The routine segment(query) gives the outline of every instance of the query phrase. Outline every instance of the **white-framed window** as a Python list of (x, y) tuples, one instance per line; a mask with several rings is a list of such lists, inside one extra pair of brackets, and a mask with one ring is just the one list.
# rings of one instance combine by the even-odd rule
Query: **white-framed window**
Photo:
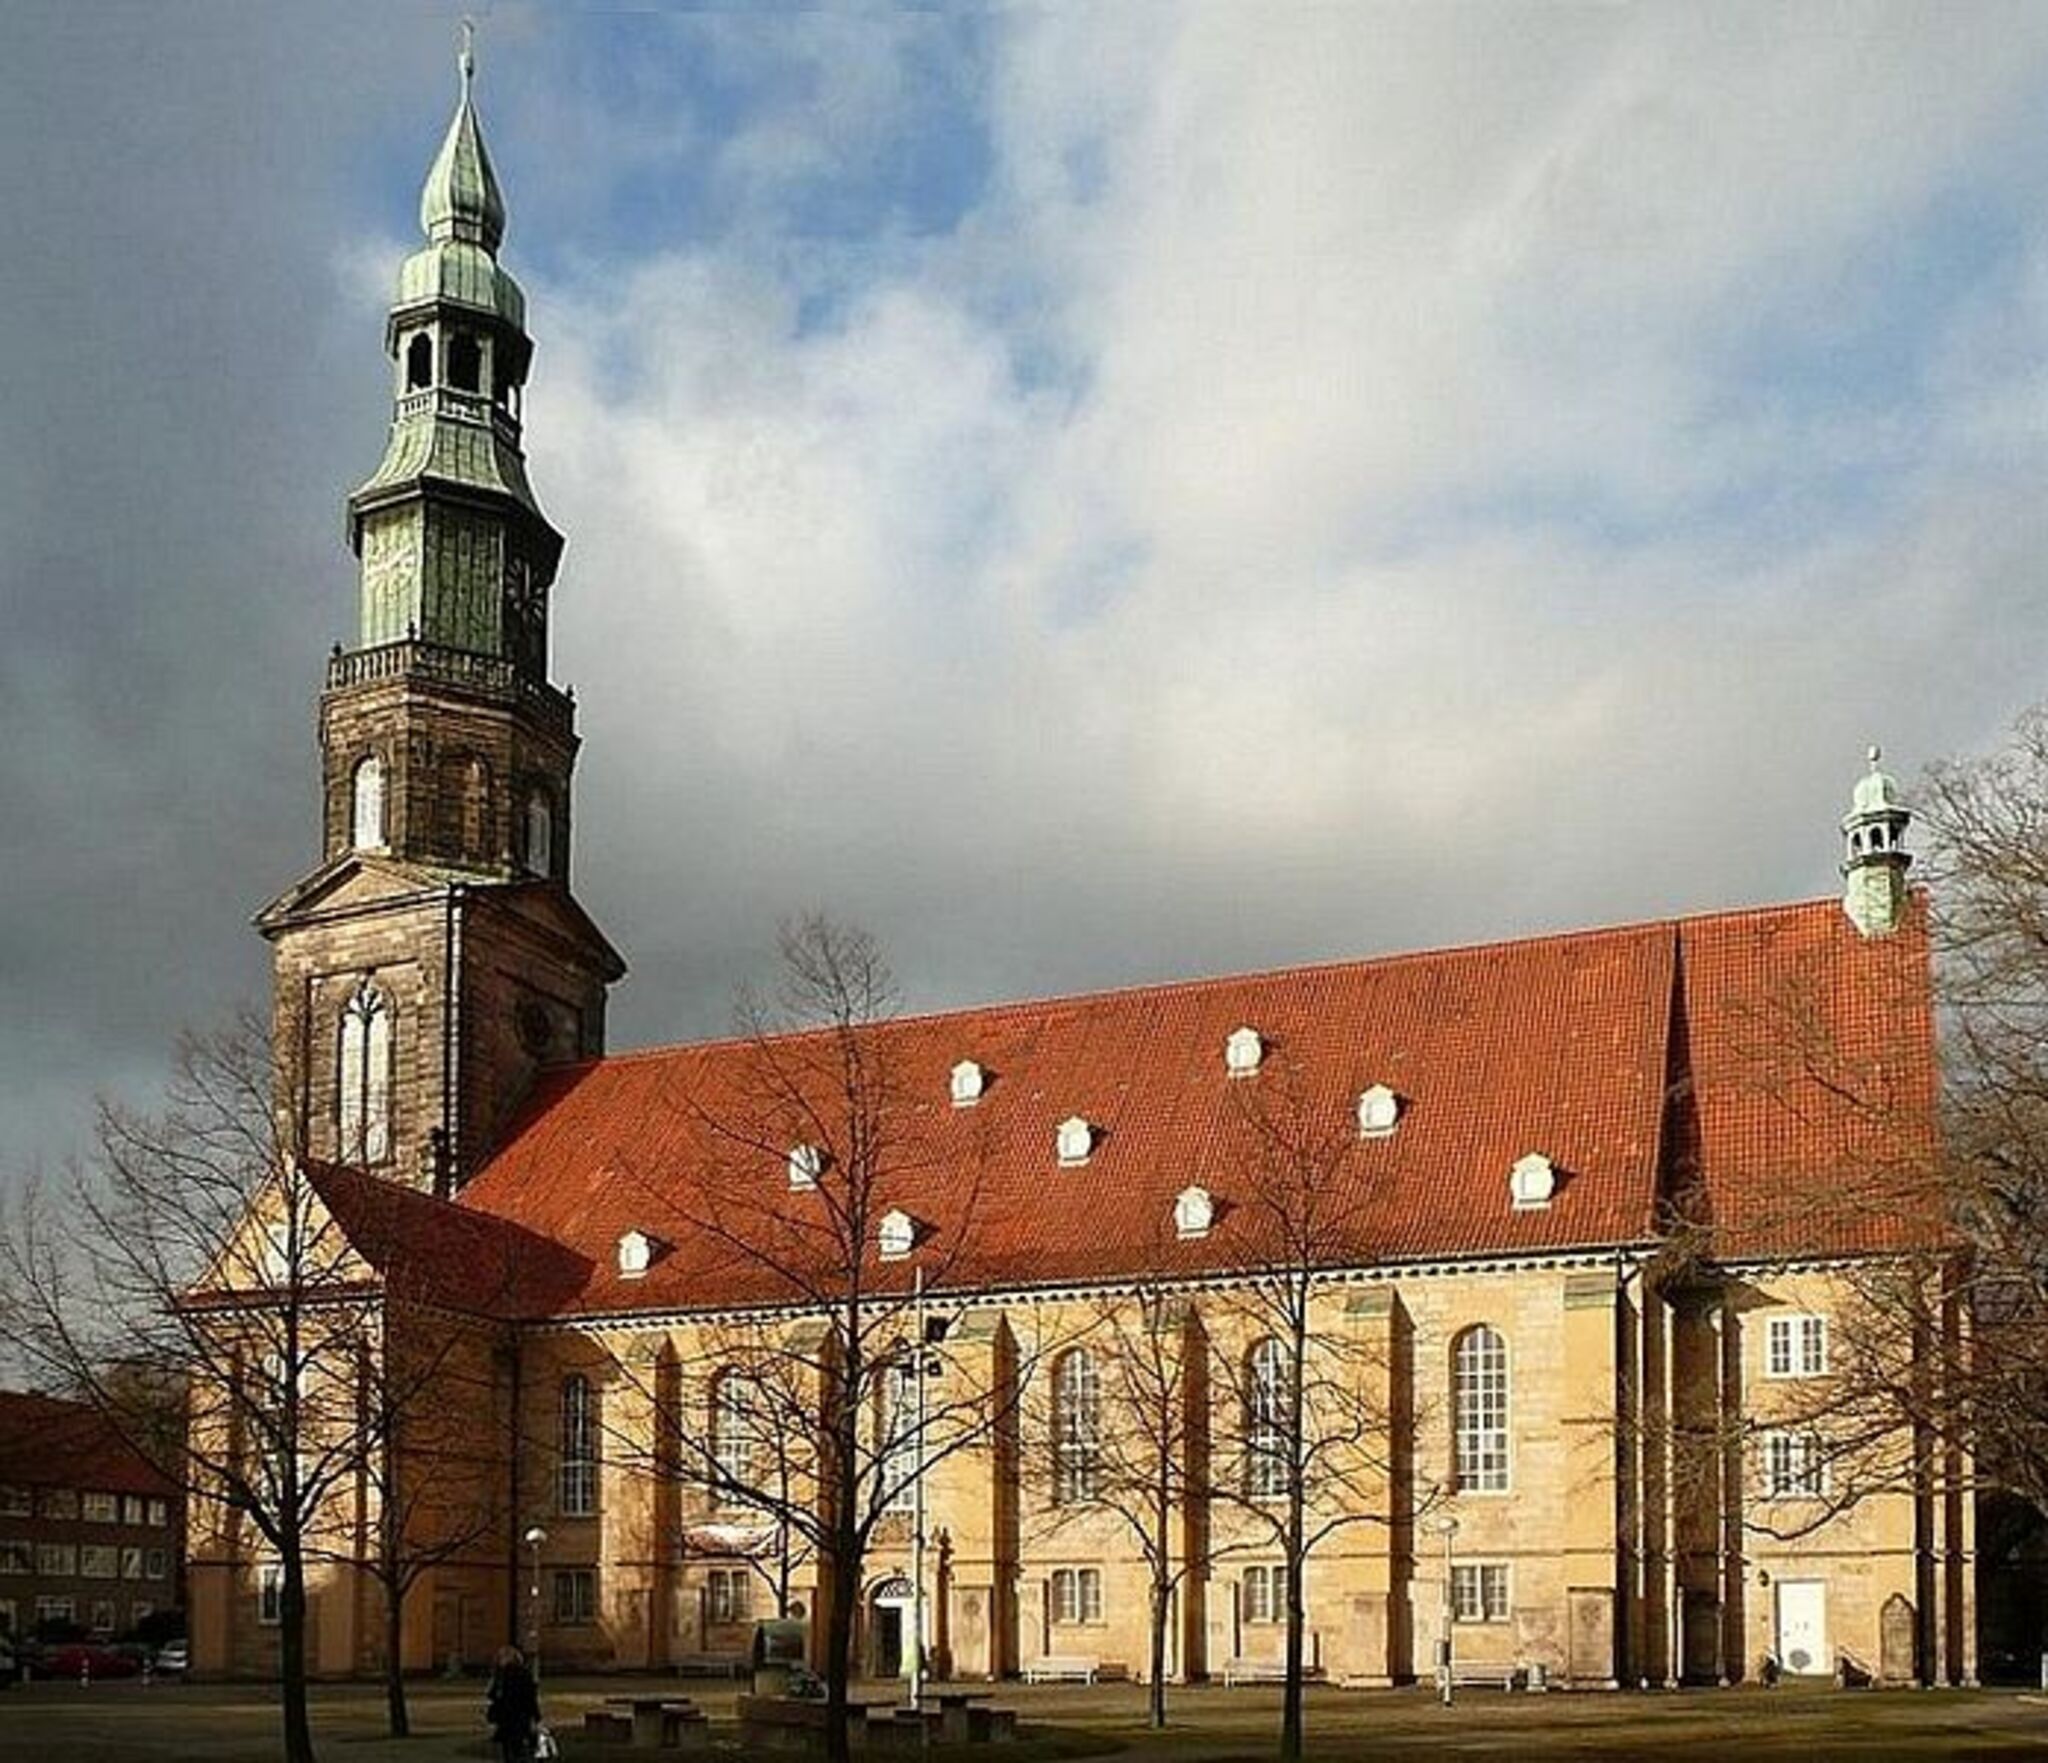
[(1288, 1599), (1288, 1568), (1284, 1565), (1253, 1565), (1244, 1570), (1242, 1581), (1243, 1619), (1249, 1623), (1277, 1623), (1286, 1620)]
[(791, 1148), (787, 1161), (788, 1185), (794, 1191), (815, 1189), (825, 1166), (826, 1158), (823, 1148), (807, 1143), (799, 1143)]
[(875, 1465), (885, 1512), (910, 1512), (915, 1506), (915, 1477), (919, 1441), (916, 1435), (916, 1367), (906, 1348), (882, 1367), (877, 1385)]
[(1461, 1623), (1494, 1623), (1507, 1621), (1510, 1613), (1510, 1589), (1509, 1566), (1505, 1563), (1481, 1562), (1457, 1562), (1452, 1568), (1452, 1603), (1454, 1620)]
[(161, 1528), (167, 1526), (169, 1519), (168, 1501), (162, 1498), (152, 1498), (147, 1501), (146, 1514), (146, 1525), (155, 1528)]
[(79, 1517), (80, 1505), (78, 1491), (71, 1488), (53, 1487), (42, 1490), (40, 1501), (41, 1515), (47, 1518), (74, 1520)]
[(890, 1209), (879, 1222), (877, 1228), (878, 1253), (882, 1259), (900, 1259), (909, 1255), (915, 1246), (917, 1231), (916, 1221), (902, 1209)]
[(24, 1538), (0, 1538), (0, 1575), (25, 1576), (35, 1572), (35, 1546), (31, 1540)]
[(708, 1575), (707, 1620), (714, 1624), (745, 1623), (752, 1619), (752, 1572), (744, 1567), (711, 1569)]
[(1093, 1354), (1077, 1347), (1064, 1353), (1054, 1366), (1054, 1497), (1057, 1504), (1081, 1503), (1097, 1499), (1100, 1485), (1100, 1374)]
[(1213, 1226), (1215, 1211), (1214, 1201), (1207, 1189), (1199, 1185), (1190, 1185), (1177, 1196), (1173, 1211), (1176, 1233), (1182, 1239), (1204, 1238)]
[(285, 1580), (283, 1563), (265, 1561), (258, 1566), (256, 1594), (258, 1623), (267, 1626), (275, 1626), (281, 1622)]
[(596, 1572), (594, 1568), (556, 1569), (553, 1574), (553, 1622), (564, 1625), (583, 1625), (596, 1620)]
[(1247, 1025), (1232, 1031), (1226, 1039), (1225, 1046), (1226, 1073), (1232, 1077), (1248, 1077), (1256, 1074), (1262, 1064), (1265, 1048), (1264, 1040), (1257, 1030)]
[(110, 1492), (86, 1491), (82, 1497), (82, 1517), (88, 1522), (109, 1524), (118, 1522), (119, 1506), (119, 1497)]
[(341, 1156), (365, 1164), (384, 1163), (392, 1153), (391, 1108), (392, 1012), (381, 990), (366, 983), (357, 989), (343, 1010), (338, 1040), (338, 1121)]
[(1095, 1624), (1103, 1621), (1101, 1572), (1095, 1568), (1063, 1568), (1054, 1570), (1052, 1577), (1053, 1622), (1060, 1625)]
[(128, 1580), (141, 1580), (144, 1576), (144, 1551), (141, 1547), (127, 1546), (120, 1549), (121, 1563), (121, 1576)]
[(39, 1596), (36, 1600), (36, 1613), (38, 1624), (45, 1622), (72, 1622), (75, 1617), (75, 1602), (70, 1596)]
[(1819, 1497), (1827, 1492), (1827, 1472), (1822, 1440), (1815, 1432), (1786, 1429), (1768, 1431), (1762, 1436), (1765, 1489), (1772, 1498)]
[(1246, 1359), (1245, 1443), (1246, 1453), (1246, 1493), (1253, 1499), (1281, 1498), (1288, 1492), (1288, 1458), (1286, 1429), (1288, 1374), (1288, 1354), (1279, 1339), (1269, 1336), (1255, 1344)]
[(86, 1544), (80, 1550), (80, 1578), (111, 1579), (119, 1577), (120, 1553), (117, 1545)]
[(1453, 1352), (1454, 1482), (1460, 1492), (1506, 1492), (1509, 1485), (1509, 1387), (1507, 1352), (1503, 1336), (1483, 1323), (1464, 1331), (1457, 1339)]
[(33, 1504), (31, 1489), (19, 1484), (0, 1484), (0, 1516), (28, 1516), (32, 1514)]
[(162, 1549), (151, 1549), (146, 1552), (145, 1578), (154, 1581), (160, 1581), (167, 1578), (169, 1569), (168, 1565), (169, 1559), (167, 1551)]
[(1390, 1135), (1396, 1129), (1401, 1109), (1400, 1100), (1395, 1091), (1383, 1084), (1374, 1084), (1360, 1093), (1355, 1110), (1360, 1137), (1373, 1138)]
[(122, 1522), (129, 1525), (141, 1526), (145, 1521), (146, 1503), (142, 1495), (123, 1495), (121, 1500)]
[(351, 845), (355, 850), (376, 850), (384, 847), (385, 793), (382, 761), (372, 754), (360, 760), (355, 767), (352, 776)]
[(1058, 1163), (1063, 1166), (1074, 1166), (1088, 1162), (1094, 1146), (1095, 1128), (1084, 1117), (1074, 1116), (1062, 1121), (1056, 1129), (1056, 1154)]
[(558, 1509), (564, 1516), (587, 1516), (596, 1512), (597, 1484), (593, 1399), (589, 1380), (578, 1372), (562, 1379), (559, 1401), (559, 1448)]
[(744, 1492), (758, 1485), (764, 1420), (758, 1411), (760, 1386), (738, 1367), (726, 1367), (714, 1377), (711, 1407), (713, 1453), (719, 1480), (713, 1494), (718, 1504), (728, 1508), (744, 1504)]
[(71, 1578), (77, 1576), (77, 1545), (66, 1543), (43, 1542), (38, 1544), (36, 1554), (38, 1575), (47, 1578)]
[(116, 1606), (113, 1599), (94, 1599), (90, 1606), (90, 1628), (95, 1634), (111, 1635), (116, 1627)]
[(970, 1106), (978, 1102), (986, 1087), (986, 1071), (979, 1063), (965, 1058), (954, 1065), (949, 1074), (949, 1093), (952, 1104), (957, 1107)]
[(1766, 1375), (1772, 1378), (1800, 1378), (1824, 1375), (1827, 1370), (1827, 1334), (1825, 1317), (1811, 1314), (1787, 1314), (1768, 1317), (1766, 1334)]

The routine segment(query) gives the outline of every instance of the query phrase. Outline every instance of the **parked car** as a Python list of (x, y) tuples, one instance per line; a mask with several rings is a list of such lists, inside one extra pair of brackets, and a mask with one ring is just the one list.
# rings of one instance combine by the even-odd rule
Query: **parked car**
[(186, 1638), (176, 1638), (165, 1643), (155, 1656), (153, 1668), (155, 1674), (166, 1676), (183, 1676), (189, 1671), (189, 1647)]
[(139, 1659), (112, 1646), (86, 1641), (71, 1641), (46, 1646), (33, 1667), (36, 1676), (52, 1678), (124, 1678), (138, 1675), (142, 1668)]

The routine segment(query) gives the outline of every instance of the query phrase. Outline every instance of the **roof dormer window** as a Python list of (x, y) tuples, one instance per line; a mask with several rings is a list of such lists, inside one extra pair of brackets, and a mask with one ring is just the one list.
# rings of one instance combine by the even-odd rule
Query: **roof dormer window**
[(1062, 1121), (1056, 1129), (1056, 1147), (1058, 1162), (1063, 1166), (1072, 1166), (1086, 1163), (1092, 1153), (1095, 1140), (1095, 1127), (1083, 1117), (1075, 1116)]
[(1393, 1133), (1399, 1121), (1401, 1102), (1397, 1094), (1385, 1084), (1375, 1084), (1360, 1093), (1357, 1106), (1358, 1129), (1361, 1137), (1385, 1137)]
[(1257, 1029), (1242, 1025), (1227, 1037), (1225, 1045), (1226, 1072), (1233, 1078), (1246, 1077), (1256, 1074), (1263, 1059), (1266, 1044)]
[(1206, 1189), (1198, 1185), (1191, 1185), (1180, 1192), (1174, 1204), (1174, 1220), (1178, 1237), (1188, 1239), (1206, 1237), (1213, 1225), (1215, 1210), (1213, 1199)]
[(1546, 1209), (1550, 1206), (1556, 1185), (1556, 1173), (1549, 1157), (1532, 1151), (1516, 1161), (1510, 1172), (1510, 1189), (1513, 1208), (1517, 1210), (1533, 1210)]
[(915, 1245), (918, 1232), (916, 1221), (906, 1212), (900, 1209), (893, 1209), (882, 1217), (877, 1227), (877, 1244), (880, 1257), (885, 1260), (901, 1259), (909, 1255)]
[(635, 1228), (621, 1235), (617, 1244), (617, 1264), (621, 1278), (638, 1279), (646, 1274), (657, 1251), (655, 1240)]
[(987, 1072), (979, 1063), (970, 1059), (963, 1059), (951, 1068), (949, 1083), (951, 1101), (955, 1107), (971, 1106), (979, 1100), (987, 1086)]
[(809, 1144), (797, 1144), (790, 1150), (787, 1163), (789, 1188), (793, 1191), (815, 1189), (825, 1167), (826, 1157), (822, 1148)]

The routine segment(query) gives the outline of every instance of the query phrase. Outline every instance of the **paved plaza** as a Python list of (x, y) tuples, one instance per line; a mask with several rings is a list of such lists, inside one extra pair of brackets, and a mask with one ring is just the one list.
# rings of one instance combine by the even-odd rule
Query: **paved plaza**
[[(1513, 1696), (1470, 1691), (1448, 1712), (1420, 1692), (1313, 1692), (1309, 1709), (1309, 1755), (1330, 1760), (1448, 1755), (1479, 1758), (1722, 1758), (1809, 1763), (1832, 1758), (1868, 1760), (2048, 1758), (2048, 1700), (2005, 1692), (1860, 1692), (1782, 1688), (1669, 1694)], [(273, 1696), (256, 1686), (42, 1684), (0, 1696), (0, 1758), (40, 1763), (267, 1763), (278, 1754)], [(1270, 1755), (1277, 1726), (1276, 1692), (1206, 1688), (1175, 1692), (1170, 1730), (1156, 1735), (1144, 1727), (1142, 1689), (1116, 1685), (1093, 1688), (1005, 1686), (999, 1699), (1019, 1709), (1027, 1738), (1000, 1753), (1008, 1763), (1108, 1755), (1214, 1763)], [(431, 1763), (484, 1756), (481, 1684), (433, 1682), (412, 1689), (415, 1738), (384, 1739), (382, 1694), (370, 1684), (316, 1690), (315, 1727), (326, 1763)], [(634, 1755), (614, 1747), (584, 1747), (576, 1734), (583, 1710), (637, 1686), (636, 1680), (584, 1678), (544, 1684), (544, 1704), (570, 1759)], [(687, 1690), (731, 1734), (732, 1686), (692, 1683)]]

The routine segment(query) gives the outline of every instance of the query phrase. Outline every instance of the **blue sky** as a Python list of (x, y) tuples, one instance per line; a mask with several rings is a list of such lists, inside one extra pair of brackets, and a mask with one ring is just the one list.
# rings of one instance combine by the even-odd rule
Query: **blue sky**
[[(734, 985), (770, 961), (776, 915), (819, 903), (878, 932), (915, 1003), (935, 1005), (1482, 938), (1830, 891), (1837, 817), (1870, 739), (1902, 770), (1986, 746), (2047, 684), (2048, 12), (2037, 6), (1358, 6), (481, 11), (479, 95), (538, 347), (527, 425), (535, 485), (570, 543), (557, 602), (557, 671), (582, 704), (577, 886), (634, 966), (612, 1018), (619, 1046), (721, 1029)], [(29, 4), (14, 9), (0, 91), (0, 218), (17, 246), (0, 286), (0, 604), (0, 816), (14, 832), (0, 877), (0, 1171), (71, 1150), (95, 1090), (147, 1099), (175, 1029), (261, 996), (265, 954), (246, 917), (315, 860), (311, 697), (352, 606), (340, 500), (376, 461), (387, 412), (381, 314), (454, 93), (455, 7)]]

